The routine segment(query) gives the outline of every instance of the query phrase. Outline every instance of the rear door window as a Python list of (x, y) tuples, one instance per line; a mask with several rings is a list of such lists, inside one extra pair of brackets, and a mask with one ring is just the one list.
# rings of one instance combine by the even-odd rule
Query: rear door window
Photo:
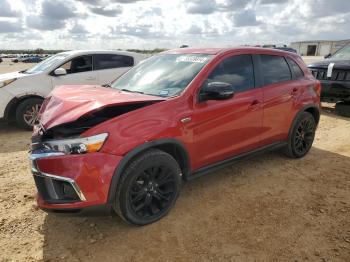
[(208, 78), (208, 82), (223, 82), (231, 84), (235, 89), (236, 92), (242, 92), (254, 88), (254, 72), (253, 63), (251, 55), (237, 55), (225, 59), (212, 71)]
[(270, 55), (260, 55), (261, 61), (261, 72), (263, 77), (264, 85), (267, 85), (281, 82), (291, 80), (292, 78), (290, 70), (288, 65), (284, 57), (280, 56)]
[(108, 54), (98, 54), (94, 56), (94, 70), (99, 70), (117, 68), (127, 67), (131, 67), (134, 65), (134, 61), (133, 57), (124, 55)]
[(304, 77), (304, 73), (303, 72), (297, 63), (293, 60), (289, 58), (286, 58), (291, 69), (293, 77), (293, 79), (298, 79)]

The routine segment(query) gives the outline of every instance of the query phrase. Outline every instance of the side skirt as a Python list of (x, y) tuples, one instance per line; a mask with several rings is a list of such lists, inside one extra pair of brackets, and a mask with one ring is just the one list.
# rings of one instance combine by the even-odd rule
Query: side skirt
[(249, 158), (262, 153), (279, 149), (287, 145), (287, 142), (283, 141), (284, 142), (279, 142), (275, 143), (265, 146), (253, 150), (233, 157), (207, 166), (201, 168), (193, 172), (185, 178), (187, 179), (185, 180), (192, 180), (222, 168), (232, 165), (232, 164), (241, 160)]

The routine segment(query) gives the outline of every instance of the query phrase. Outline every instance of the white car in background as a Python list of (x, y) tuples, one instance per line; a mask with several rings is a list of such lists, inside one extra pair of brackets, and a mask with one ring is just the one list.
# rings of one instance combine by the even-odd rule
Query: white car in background
[(79, 51), (73, 51), (63, 52), (50, 57), (31, 68), (23, 71), (3, 74), (0, 75), (0, 119), (10, 120), (14, 118), (19, 126), (26, 129), (31, 129), (38, 122), (38, 112), (42, 103), (44, 98), (48, 95), (55, 86), (64, 85), (101, 85), (108, 84), (145, 58), (145, 56), (137, 53), (118, 51)]

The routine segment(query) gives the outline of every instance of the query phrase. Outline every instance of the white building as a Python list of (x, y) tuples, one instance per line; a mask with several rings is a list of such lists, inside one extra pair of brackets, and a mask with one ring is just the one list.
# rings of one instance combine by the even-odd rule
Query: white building
[(297, 50), (298, 54), (306, 56), (323, 56), (327, 55), (331, 53), (332, 54), (336, 51), (342, 47), (347, 44), (350, 44), (350, 39), (346, 39), (348, 40), (336, 40), (338, 41), (321, 40), (310, 41), (292, 42), (289, 46)]

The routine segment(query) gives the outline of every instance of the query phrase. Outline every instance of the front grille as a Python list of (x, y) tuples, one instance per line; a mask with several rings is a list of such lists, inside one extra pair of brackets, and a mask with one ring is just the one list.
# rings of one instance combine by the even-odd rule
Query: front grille
[(350, 72), (348, 72), (344, 70), (335, 69), (332, 71), (332, 75), (331, 77), (327, 77), (327, 69), (310, 69), (314, 77), (319, 80), (323, 80), (342, 81), (350, 81)]

